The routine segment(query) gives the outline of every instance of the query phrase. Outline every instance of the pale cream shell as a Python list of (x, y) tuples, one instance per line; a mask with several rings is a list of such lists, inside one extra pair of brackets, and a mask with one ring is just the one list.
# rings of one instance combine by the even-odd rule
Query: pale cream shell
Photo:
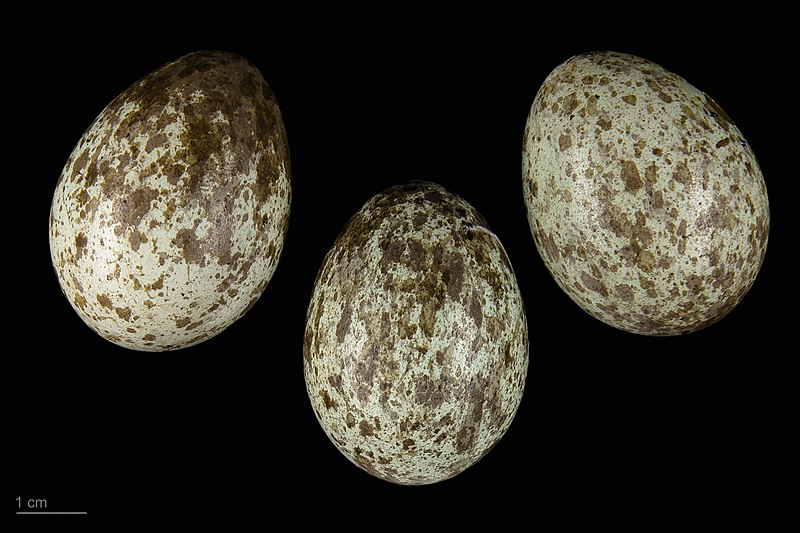
[(378, 477), (398, 484), (429, 484), (459, 474), (486, 454), (507, 430), (521, 401), (528, 364), (528, 330), (523, 303), (511, 265), (500, 242), (477, 212), (467, 202), (439, 186), (421, 181), (391, 188), (368, 201), (349, 222), (326, 257), (317, 278), (308, 310), (304, 350), (304, 370), (309, 398), (321, 426), (342, 453), (361, 468)]
[(651, 335), (670, 335), (696, 331), (722, 318), (742, 299), (756, 279), (766, 251), (770, 219), (766, 185), (754, 153), (732, 121), (712, 99), (680, 77), (645, 59), (612, 51), (577, 55), (555, 68), (538, 91), (528, 117), (523, 142), (523, 189), (529, 224), (541, 258), (560, 287), (584, 310), (606, 323), (629, 332)]
[(159, 351), (188, 347), (216, 335), (242, 316), (259, 298), (277, 266), (285, 238), (291, 199), (289, 158), (284, 125), (273, 95), (259, 71), (241, 56), (222, 52), (198, 52), (169, 63), (131, 86), (105, 108), (77, 143), (62, 173), (52, 200), (50, 224), (50, 254), (63, 292), (82, 319), (101, 336), (128, 349)]

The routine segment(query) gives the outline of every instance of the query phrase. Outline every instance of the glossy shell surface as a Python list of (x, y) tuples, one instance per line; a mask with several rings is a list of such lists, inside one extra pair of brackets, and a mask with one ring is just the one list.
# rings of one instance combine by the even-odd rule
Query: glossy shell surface
[(594, 52), (573, 57), (553, 70), (537, 93), (527, 121), (523, 144), (523, 189), (529, 224), (539, 253), (559, 286), (583, 309), (603, 322), (630, 332), (649, 335), (672, 335), (699, 330), (722, 318), (738, 304), (755, 281), (766, 252), (770, 219), (766, 185), (755, 155), (735, 124), (710, 97), (677, 75), (643, 58), (614, 52)]
[(391, 188), (370, 199), (351, 219), (327, 255), (319, 273), (308, 310), (304, 350), (304, 372), (312, 408), (326, 433), (344, 455), (368, 473), (397, 484), (429, 484), (454, 476), (479, 460), (506, 432), (522, 398), (528, 362), (528, 333), (522, 298), (504, 248), (483, 219), (467, 202), (436, 184), (413, 182)]
[(113, 100), (79, 139), (61, 175), (52, 201), (49, 236), (52, 261), (62, 290), (81, 318), (101, 336), (119, 345), (137, 350), (162, 351), (192, 346), (219, 333), (244, 314), (261, 295), (279, 262), (288, 222), (291, 194), (288, 146), (280, 111), (270, 88), (258, 70), (244, 58), (227, 52), (198, 52), (181, 57), (146, 76)]

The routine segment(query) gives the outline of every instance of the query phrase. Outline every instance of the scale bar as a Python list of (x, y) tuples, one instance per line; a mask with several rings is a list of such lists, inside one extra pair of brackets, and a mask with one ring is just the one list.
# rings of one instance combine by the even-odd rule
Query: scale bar
[(19, 511), (15, 514), (22, 515), (55, 515), (59, 514), (64, 515), (85, 515), (88, 513), (84, 511), (83, 512), (65, 511), (47, 511), (25, 512), (19, 512)]

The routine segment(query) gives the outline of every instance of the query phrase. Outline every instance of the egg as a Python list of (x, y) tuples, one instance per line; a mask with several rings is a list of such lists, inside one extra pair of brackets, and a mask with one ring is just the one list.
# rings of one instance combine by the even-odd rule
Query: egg
[(242, 56), (217, 50), (187, 54), (165, 65), (136, 82), (104, 108), (75, 146), (58, 181), (51, 204), (49, 234), (51, 258), (61, 289), (82, 320), (102, 337), (125, 348), (148, 351), (173, 350), (195, 345), (220, 333), (255, 305), (277, 267), (286, 234), (291, 200), (289, 152), (281, 114), (274, 96), (259, 70)]
[(472, 205), (437, 184), (415, 181), (389, 188), (369, 200), (349, 221), (324, 259), (316, 280), (307, 313), (304, 346), (304, 376), (314, 413), (329, 438), (348, 459), (367, 472), (386, 481), (406, 485), (430, 484), (452, 477), (475, 463), (495, 445), (510, 425), (522, 398), (528, 363), (527, 321), (516, 279), (503, 245)]
[(755, 281), (766, 252), (770, 222), (766, 184), (754, 153), (735, 124), (713, 99), (677, 75), (643, 58), (617, 52), (594, 52), (575, 56), (556, 67), (542, 83), (528, 115), (523, 142), (523, 190), (528, 222), (540, 256), (560, 288), (585, 311), (609, 325), (633, 333), (658, 336), (682, 334), (699, 330), (723, 318), (740, 302)]

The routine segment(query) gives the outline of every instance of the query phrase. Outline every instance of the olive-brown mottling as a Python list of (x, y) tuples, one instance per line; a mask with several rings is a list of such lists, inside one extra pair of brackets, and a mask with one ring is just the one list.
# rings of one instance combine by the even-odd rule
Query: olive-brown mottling
[(99, 115), (73, 149), (58, 183), (51, 207), (50, 239), (51, 257), (63, 291), (83, 320), (100, 335), (127, 348), (151, 351), (180, 349), (217, 335), (246, 312), (260, 296), (278, 265), (286, 232), (291, 198), (289, 154), (285, 131), (276, 99), (258, 69), (243, 57), (227, 52), (206, 51), (188, 54), (148, 74), (116, 98)]
[(354, 463), (374, 476), (399, 484), (429, 484), (451, 477), (477, 462), (506, 432), (522, 398), (528, 362), (528, 339), (526, 317), (516, 279), (500, 241), (480, 215), (467, 202), (442, 187), (428, 182), (412, 182), (390, 188), (372, 198), (352, 217), (325, 258), (318, 275), (307, 314), (304, 347), (304, 369), (309, 398), (319, 422), (337, 448)]
[(679, 76), (645, 59), (615, 52), (594, 52), (571, 57), (552, 71), (536, 95), (525, 127), (523, 149), (523, 192), (529, 224), (540, 255), (558, 285), (584, 310), (606, 323), (629, 332), (650, 335), (672, 335), (696, 331), (721, 319), (736, 306), (754, 283), (766, 253), (770, 217), (766, 186), (754, 153), (728, 115), (711, 98)]

